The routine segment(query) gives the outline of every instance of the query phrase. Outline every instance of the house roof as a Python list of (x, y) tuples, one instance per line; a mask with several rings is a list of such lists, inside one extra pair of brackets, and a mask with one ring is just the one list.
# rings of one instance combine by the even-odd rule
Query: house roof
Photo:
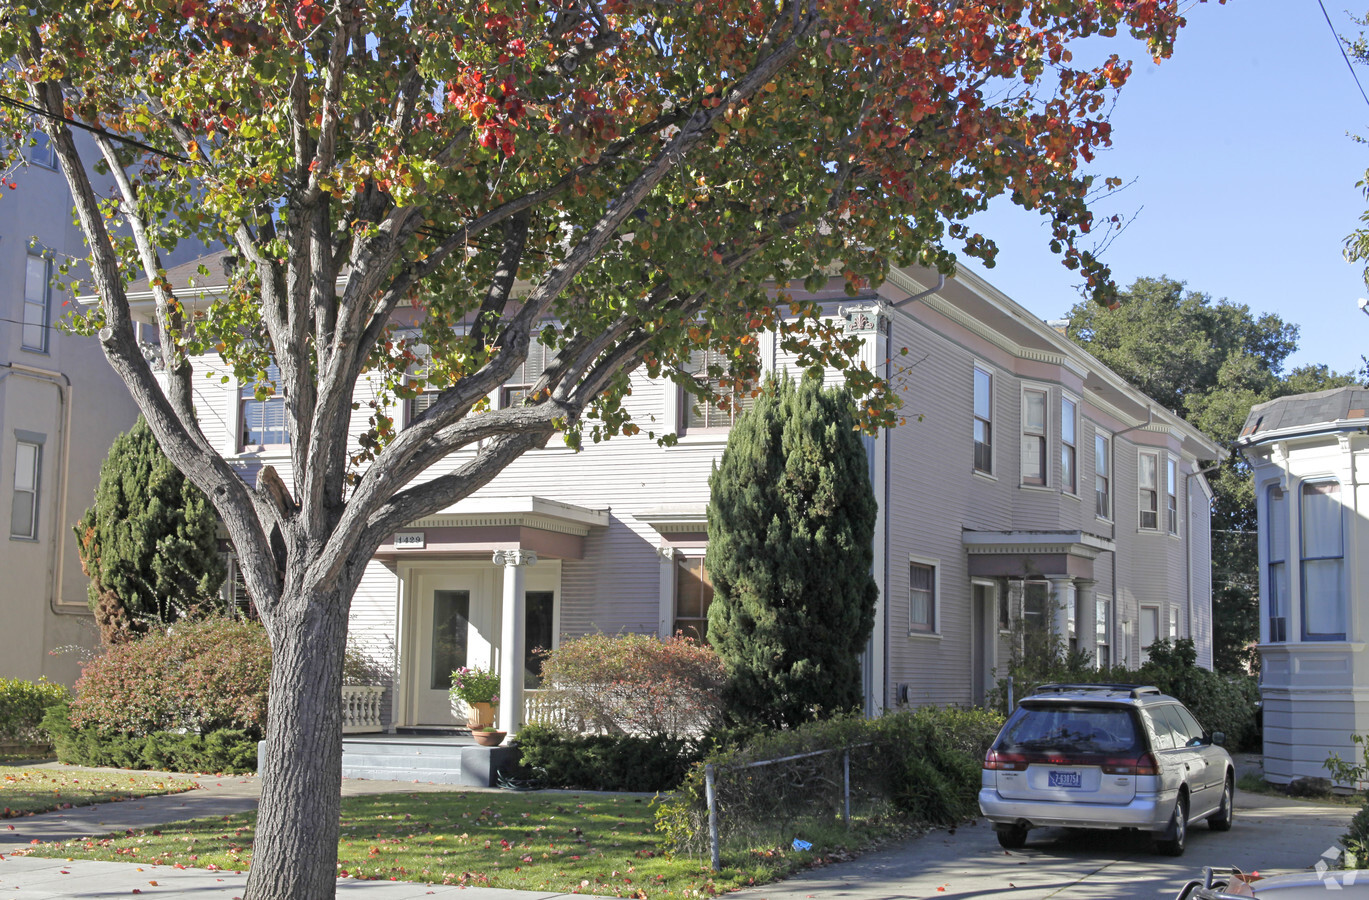
[(1271, 440), (1321, 432), (1365, 428), (1369, 423), (1369, 389), (1359, 386), (1347, 386), (1315, 392), (1287, 396), (1256, 405), (1251, 410), (1238, 439), (1238, 444), (1247, 446)]
[[(228, 284), (227, 271), (236, 259), (235, 250), (221, 249), (166, 270), (166, 277), (175, 292), (180, 293), (196, 290), (212, 293), (222, 289)], [(125, 290), (131, 301), (151, 297), (151, 279), (143, 278), (129, 284)], [(201, 274), (200, 267), (207, 269), (208, 275)]]

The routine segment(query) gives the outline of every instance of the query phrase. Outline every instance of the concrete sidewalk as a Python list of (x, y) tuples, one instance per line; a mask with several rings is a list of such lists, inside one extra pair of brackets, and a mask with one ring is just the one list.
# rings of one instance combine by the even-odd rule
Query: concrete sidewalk
[[(190, 791), (0, 820), (0, 900), (51, 900), (141, 896), (185, 900), (235, 900), (244, 894), (248, 874), (145, 864), (33, 858), (12, 855), (34, 844), (157, 828), (175, 822), (255, 810), (261, 786), (257, 776), (195, 776), (141, 772), (198, 781), (200, 786)], [(418, 897), (461, 898), (465, 900), (542, 900), (570, 895), (560, 893), (344, 879), (338, 881), (337, 896), (373, 900), (405, 900)], [(393, 782), (350, 779), (343, 781), (342, 796), (430, 792), (499, 792), (495, 789), (412, 782)], [(38, 767), (71, 770), (78, 768), (52, 763)], [(589, 895), (577, 894), (578, 898), (596, 899)]]

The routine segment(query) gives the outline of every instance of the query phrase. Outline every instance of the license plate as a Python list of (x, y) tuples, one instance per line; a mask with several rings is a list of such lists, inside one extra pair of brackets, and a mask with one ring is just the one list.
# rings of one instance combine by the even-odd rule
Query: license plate
[(1048, 786), (1054, 788), (1070, 788), (1077, 789), (1082, 786), (1081, 777), (1082, 773), (1078, 771), (1050, 771), (1048, 774)]

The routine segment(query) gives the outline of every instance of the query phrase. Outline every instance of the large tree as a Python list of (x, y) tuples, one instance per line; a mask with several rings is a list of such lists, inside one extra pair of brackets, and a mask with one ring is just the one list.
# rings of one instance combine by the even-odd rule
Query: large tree
[(738, 416), (710, 482), (706, 568), (715, 591), (708, 615), (708, 637), (727, 669), (723, 708), (730, 721), (782, 727), (857, 708), (861, 699), (860, 657), (872, 632), (878, 589), (872, 573), (874, 533), (877, 509), (864, 446), (856, 428), (851, 396), (842, 389), (823, 390), (815, 378), (805, 378), (797, 387), (791, 379), (769, 379), (753, 407)]
[(116, 438), (101, 469), (93, 504), (74, 527), (83, 571), (89, 577), (88, 596), (105, 644), (121, 643), (188, 614), (223, 610), (218, 592), (227, 573), (218, 545), (218, 520), (205, 495), (168, 460), (141, 416), (130, 430)]
[[(1181, 22), (1177, 0), (716, 0), (692, 5), (645, 0), (111, 0), (95, 4), (33, 3), (0, 6), (0, 89), (10, 163), (35, 124), (48, 134), (74, 198), (99, 304), (79, 324), (97, 338), (171, 460), (210, 497), (228, 530), (275, 651), (262, 793), (249, 897), (331, 897), (337, 836), (340, 712), (337, 700), (350, 598), (374, 550), (394, 529), (459, 501), (559, 431), (571, 442), (637, 430), (620, 405), (632, 371), (669, 376), (699, 394), (756, 373), (756, 330), (777, 327), (801, 366), (844, 365), (869, 428), (896, 421), (896, 398), (873, 373), (848, 361), (855, 344), (821, 319), (818, 306), (764, 290), (800, 279), (817, 288), (835, 271), (853, 291), (880, 281), (889, 266), (919, 262), (949, 273), (956, 249), (991, 257), (994, 246), (962, 222), (998, 194), (1049, 217), (1056, 249), (1108, 300), (1107, 270), (1075, 242), (1094, 225), (1085, 198), (1102, 186), (1078, 170), (1110, 137), (1105, 114), (1131, 67), (1116, 56), (1075, 64), (1070, 47), (1083, 38), (1131, 33), (1156, 59), (1168, 55)], [(192, 407), (194, 359), (214, 352), (242, 378), (285, 395), (291, 462), (288, 479), (269, 467), (247, 484), (197, 429)], [(201, 316), (163, 278), (162, 251), (186, 236), (231, 245), (239, 263), (230, 291)], [(360, 377), (384, 383), (383, 401), (434, 388), (438, 399), (400, 432), (381, 401), (360, 442), (346, 434)], [(539, 334), (555, 353), (523, 404), (491, 412), (481, 401), (518, 369)], [(158, 383), (135, 338), (126, 284), (150, 276), (165, 385)], [(111, 197), (95, 193), (72, 130), (90, 130), (115, 183)], [(715, 348), (730, 362), (697, 381), (681, 370), (692, 351)], [(400, 305), (426, 308), (421, 336), (401, 340), (391, 329)], [(459, 448), (471, 453), (453, 472), (419, 478)]]
[[(1284, 371), (1285, 360), (1297, 349), (1298, 327), (1273, 314), (1254, 314), (1248, 306), (1187, 289), (1185, 283), (1164, 276), (1140, 278), (1121, 294), (1116, 310), (1082, 302), (1071, 309), (1066, 334), (1143, 392), (1185, 418), (1229, 449), (1238, 435), (1252, 405), (1277, 397), (1350, 384), (1356, 379), (1313, 364)], [(1217, 470), (1206, 475), (1213, 490), (1214, 664), (1219, 671), (1238, 672), (1258, 662), (1251, 646), (1258, 638), (1258, 573), (1255, 501), (1249, 467), (1242, 455), (1230, 449)]]

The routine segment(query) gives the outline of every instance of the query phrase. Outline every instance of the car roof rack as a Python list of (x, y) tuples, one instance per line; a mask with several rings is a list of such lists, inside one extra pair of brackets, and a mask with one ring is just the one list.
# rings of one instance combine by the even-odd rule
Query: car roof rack
[(1096, 691), (1112, 693), (1127, 693), (1133, 700), (1143, 695), (1157, 695), (1162, 693), (1158, 688), (1152, 685), (1142, 685), (1122, 683), (1049, 683), (1037, 686), (1032, 693), (1033, 697), (1040, 694), (1082, 691)]

